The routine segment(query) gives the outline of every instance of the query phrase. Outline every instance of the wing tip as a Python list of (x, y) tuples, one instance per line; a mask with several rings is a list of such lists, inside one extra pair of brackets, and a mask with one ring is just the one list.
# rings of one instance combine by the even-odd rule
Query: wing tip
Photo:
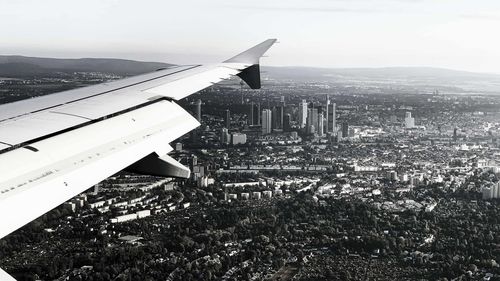
[(268, 39), (256, 45), (249, 49), (223, 62), (226, 63), (241, 63), (253, 65), (255, 64), (259, 64), (259, 60), (263, 55), (271, 46), (277, 42), (277, 39)]

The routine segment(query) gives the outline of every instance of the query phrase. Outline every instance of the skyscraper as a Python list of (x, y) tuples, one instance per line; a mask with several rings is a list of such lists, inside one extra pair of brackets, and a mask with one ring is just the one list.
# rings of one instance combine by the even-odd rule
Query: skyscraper
[(332, 132), (335, 136), (336, 132), (336, 125), (337, 127), (336, 120), (336, 103), (332, 103), (327, 107), (329, 108), (327, 112), (328, 116), (328, 121), (327, 119), (329, 133), (330, 132)]
[(304, 128), (306, 125), (307, 121), (308, 105), (306, 101), (307, 100), (301, 100), (303, 101), (299, 103), (299, 117), (298, 115), (299, 126), (300, 128)]
[(254, 125), (254, 106), (255, 108), (254, 102), (251, 102), (250, 105), (249, 110), (248, 121), (248, 125)]
[(349, 129), (348, 123), (347, 122), (343, 122), (342, 125), (341, 129), (342, 135), (343, 139), (344, 138), (348, 137)]
[(230, 129), (230, 110), (228, 109), (226, 110), (225, 119), (225, 125), (227, 129)]
[(309, 108), (308, 110), (306, 126), (306, 132), (309, 134), (313, 134), (317, 132), (318, 132), (319, 125), (318, 118), (318, 109), (316, 108)]
[(272, 115), (271, 110), (267, 109), (264, 109), (262, 112), (262, 134), (270, 134), (272, 130)]
[(290, 114), (286, 114), (284, 117), (283, 128), (284, 131), (286, 132), (291, 131), (291, 116)]
[(329, 96), (327, 93), (326, 98), (326, 107), (325, 105), (326, 110), (324, 115), (325, 121), (324, 123), (326, 128), (325, 127), (324, 132), (328, 133), (330, 131), (329, 128), (329, 107), (330, 103)]
[(257, 120), (256, 119), (256, 123), (255, 121), (254, 124), (259, 125), (261, 125), (261, 106), (260, 101), (257, 105), (255, 114), (254, 114)]
[(198, 99), (195, 104), (196, 106), (196, 118), (201, 124), (201, 109), (202, 101), (199, 99)]
[(408, 128), (413, 128), (414, 126), (414, 119), (411, 115), (411, 112), (406, 112), (405, 117), (405, 127)]
[(229, 144), (230, 142), (230, 135), (227, 128), (222, 128), (221, 133), (221, 142), (224, 144)]
[(279, 110), (278, 108), (274, 107), (272, 109), (272, 128), (275, 129), (280, 128), (280, 119), (279, 121), (280, 116), (278, 112)]
[(323, 136), (324, 134), (324, 120), (323, 113), (320, 113), (318, 116), (318, 128), (317, 132), (319, 136)]

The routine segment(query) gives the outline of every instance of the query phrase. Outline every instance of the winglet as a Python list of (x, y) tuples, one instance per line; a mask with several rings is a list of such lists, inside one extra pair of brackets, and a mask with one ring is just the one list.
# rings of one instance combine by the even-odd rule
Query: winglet
[(223, 62), (226, 63), (234, 63), (255, 64), (259, 64), (259, 60), (263, 55), (277, 40), (278, 39), (269, 39), (235, 56)]
[(261, 87), (260, 71), (259, 60), (268, 49), (275, 43), (276, 43), (277, 39), (269, 39), (235, 56), (223, 62), (226, 63), (241, 63), (246, 64), (250, 66), (242, 70), (238, 75), (241, 79), (245, 81), (252, 89), (260, 89)]

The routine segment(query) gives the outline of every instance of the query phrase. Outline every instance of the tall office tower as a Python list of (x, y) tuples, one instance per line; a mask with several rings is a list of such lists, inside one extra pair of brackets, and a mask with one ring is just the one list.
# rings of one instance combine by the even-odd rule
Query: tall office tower
[(318, 127), (317, 132), (319, 136), (323, 136), (324, 134), (324, 118), (323, 113), (320, 113), (318, 116)]
[(300, 128), (304, 128), (306, 125), (307, 121), (308, 105), (306, 101), (307, 100), (301, 100), (303, 101), (299, 103), (299, 111), (298, 109), (299, 117), (298, 115), (299, 126)]
[(253, 124), (261, 125), (261, 106), (260, 102), (257, 104), (256, 113), (255, 115), (257, 119), (257, 122)]
[(329, 96), (327, 93), (326, 98), (326, 104), (325, 108), (326, 110), (324, 116), (325, 120), (324, 125), (325, 125), (324, 132), (328, 133), (329, 131), (329, 107), (330, 103)]
[(309, 108), (308, 110), (306, 126), (306, 132), (309, 134), (313, 134), (318, 131), (318, 123), (319, 125), (318, 118), (318, 109), (316, 108)]
[(411, 115), (411, 112), (406, 112), (405, 117), (405, 127), (408, 128), (413, 128), (414, 126), (414, 119)]
[(283, 130), (286, 132), (291, 131), (291, 114), (286, 114), (284, 117)]
[(347, 122), (343, 122), (342, 125), (341, 129), (342, 135), (343, 138), (349, 137), (348, 136), (349, 129), (348, 124)]
[(272, 130), (272, 114), (271, 110), (267, 109), (264, 109), (262, 112), (262, 134), (270, 134)]
[(196, 118), (201, 124), (201, 109), (202, 101), (199, 99), (198, 99), (195, 104), (196, 106)]
[(228, 109), (226, 110), (225, 119), (225, 125), (227, 129), (230, 129), (230, 110)]
[(248, 121), (248, 125), (254, 125), (254, 102), (251, 102), (250, 105), (249, 110)]
[(312, 125), (313, 127), (312, 114), (312, 108), (308, 108), (307, 111), (306, 125), (305, 126), (307, 135), (308, 134), (310, 134), (311, 130)]
[(318, 108), (313, 108), (312, 111), (312, 117), (313, 125), (315, 129), (315, 132), (318, 132), (319, 130), (319, 112)]
[(284, 115), (285, 107), (283, 105), (278, 108), (279, 119), (278, 117), (279, 124), (279, 128), (283, 128), (284, 119)]
[(328, 118), (327, 122), (328, 124), (328, 130), (334, 134), (335, 135), (337, 130), (336, 129), (337, 124), (336, 123), (336, 103), (332, 103), (327, 107), (329, 108), (327, 112)]
[(279, 120), (280, 122), (279, 117), (280, 117), (278, 112), (279, 110), (278, 108), (274, 107), (273, 107), (271, 111), (272, 111), (272, 128), (275, 129), (279, 128), (280, 127)]
[(240, 83), (240, 88), (241, 100), (241, 104), (244, 104), (244, 97), (243, 90), (244, 84), (245, 84), (243, 80), (241, 80)]
[(456, 141), (457, 139), (458, 133), (457, 135), (458, 128), (455, 127), (454, 129), (453, 136), (453, 140)]
[(282, 128), (283, 130), (284, 124), (284, 118), (286, 105), (285, 102), (285, 96), (281, 96), (280, 101), (280, 112), (279, 110), (280, 117), (280, 128)]
[(283, 120), (285, 108), (284, 110), (283, 106), (279, 106), (277, 107), (276, 108), (276, 128), (281, 129), (283, 129)]
[(230, 135), (227, 128), (222, 128), (221, 133), (221, 143), (225, 144), (229, 144), (230, 142)]

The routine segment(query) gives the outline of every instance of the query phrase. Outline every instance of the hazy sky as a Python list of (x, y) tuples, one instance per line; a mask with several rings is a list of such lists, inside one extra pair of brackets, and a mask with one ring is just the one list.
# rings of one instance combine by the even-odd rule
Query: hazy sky
[(262, 63), (269, 65), (291, 65), (339, 67), (432, 66), (466, 70), (500, 73), (500, 0), (286, 0), (281, 1), (263, 0), (177, 0), (173, 1), (147, 0), (81, 0), (0, 0), (0, 53), (60, 57), (112, 57), (162, 61), (176, 63), (218, 62), (267, 38), (278, 38), (281, 42), (272, 49)]

